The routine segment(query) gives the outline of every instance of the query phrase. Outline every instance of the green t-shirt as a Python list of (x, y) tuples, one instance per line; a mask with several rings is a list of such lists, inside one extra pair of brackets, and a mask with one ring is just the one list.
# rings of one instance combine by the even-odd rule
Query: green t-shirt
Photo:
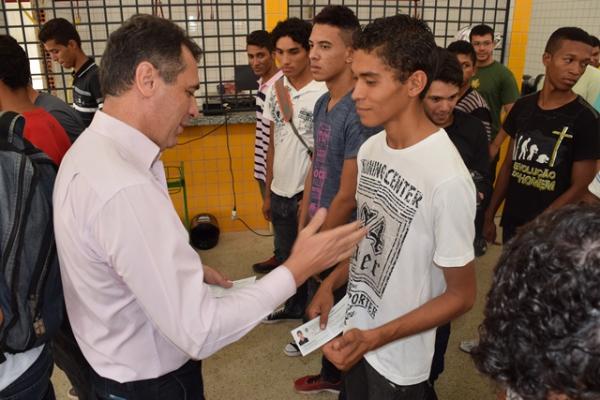
[(490, 65), (483, 67), (478, 67), (477, 72), (473, 77), (471, 81), (471, 87), (479, 92), (485, 99), (491, 111), (492, 121), (492, 138), (494, 138), (498, 132), (500, 127), (500, 116), (503, 105), (513, 103), (519, 98), (519, 91), (514, 77), (511, 71), (502, 64), (495, 61)]

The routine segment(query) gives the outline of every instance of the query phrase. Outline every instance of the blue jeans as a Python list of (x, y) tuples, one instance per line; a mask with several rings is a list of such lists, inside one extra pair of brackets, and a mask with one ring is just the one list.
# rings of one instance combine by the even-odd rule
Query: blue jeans
[[(298, 214), (299, 204), (302, 199), (302, 191), (290, 198), (284, 197), (271, 193), (271, 220), (274, 230), (275, 257), (280, 265), (289, 257), (298, 232)], [(308, 281), (296, 289), (296, 294), (286, 301), (285, 306), (286, 312), (301, 317), (304, 313), (308, 299)]]
[(120, 383), (110, 379), (101, 377), (92, 370), (92, 382), (96, 396), (102, 400), (204, 400), (202, 375), (201, 368), (201, 362), (190, 360), (178, 369), (157, 378), (130, 382)]
[(0, 400), (55, 400), (55, 396), (52, 384), (50, 378), (53, 368), (53, 361), (51, 352), (48, 345), (47, 345), (32, 366), (27, 370), (14, 382), (0, 392)]

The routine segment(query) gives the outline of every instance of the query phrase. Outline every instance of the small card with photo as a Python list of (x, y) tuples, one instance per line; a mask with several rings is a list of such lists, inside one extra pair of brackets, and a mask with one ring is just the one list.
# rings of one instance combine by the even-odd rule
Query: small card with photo
[(327, 325), (325, 329), (321, 331), (319, 320), (319, 316), (290, 331), (291, 334), (302, 355), (305, 356), (318, 349), (337, 336), (343, 331), (345, 314), (347, 303), (347, 296), (344, 296), (330, 311)]

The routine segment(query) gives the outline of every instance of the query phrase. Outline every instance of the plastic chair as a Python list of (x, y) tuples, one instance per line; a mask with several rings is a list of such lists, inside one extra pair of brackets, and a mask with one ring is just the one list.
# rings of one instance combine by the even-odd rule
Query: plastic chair
[(168, 190), (170, 195), (176, 194), (182, 192), (184, 214), (184, 224), (187, 230), (189, 227), (189, 216), (187, 200), (187, 195), (185, 179), (184, 168), (184, 163), (180, 162), (178, 166), (177, 165), (169, 166), (165, 165), (165, 172)]

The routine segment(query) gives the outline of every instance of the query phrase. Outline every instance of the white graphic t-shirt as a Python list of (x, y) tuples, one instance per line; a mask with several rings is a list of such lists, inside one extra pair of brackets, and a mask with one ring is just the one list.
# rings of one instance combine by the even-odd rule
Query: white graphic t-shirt
[[(463, 266), (473, 259), (474, 222), (476, 193), (471, 177), (455, 147), (444, 130), (440, 130), (415, 145), (399, 150), (390, 148), (386, 142), (386, 132), (382, 131), (365, 142), (358, 153), (357, 217), (368, 227), (369, 233), (359, 244), (357, 252), (351, 261), (348, 289), (348, 306), (346, 315), (345, 330), (353, 328), (366, 329), (376, 328), (404, 315), (443, 293), (445, 286), (442, 268)], [(395, 341), (366, 354), (365, 358), (371, 366), (387, 379), (399, 385), (410, 385), (422, 382), (428, 378), (434, 349), (435, 329)]]
[[(273, 141), (275, 152), (273, 163), (273, 176), (270, 190), (280, 196), (290, 198), (303, 190), (305, 178), (310, 164), (310, 158), (306, 148), (294, 133), (290, 124), (284, 121), (278, 104), (274, 83), (267, 94), (263, 117), (274, 122), (274, 134)], [(295, 89), (284, 76), (284, 85), (289, 92), (293, 106), (293, 113), (292, 120), (299, 133), (307, 145), (312, 148), (314, 144), (313, 131), (313, 114), (315, 104), (319, 97), (327, 91), (327, 85), (323, 82), (312, 81), (299, 90)]]

